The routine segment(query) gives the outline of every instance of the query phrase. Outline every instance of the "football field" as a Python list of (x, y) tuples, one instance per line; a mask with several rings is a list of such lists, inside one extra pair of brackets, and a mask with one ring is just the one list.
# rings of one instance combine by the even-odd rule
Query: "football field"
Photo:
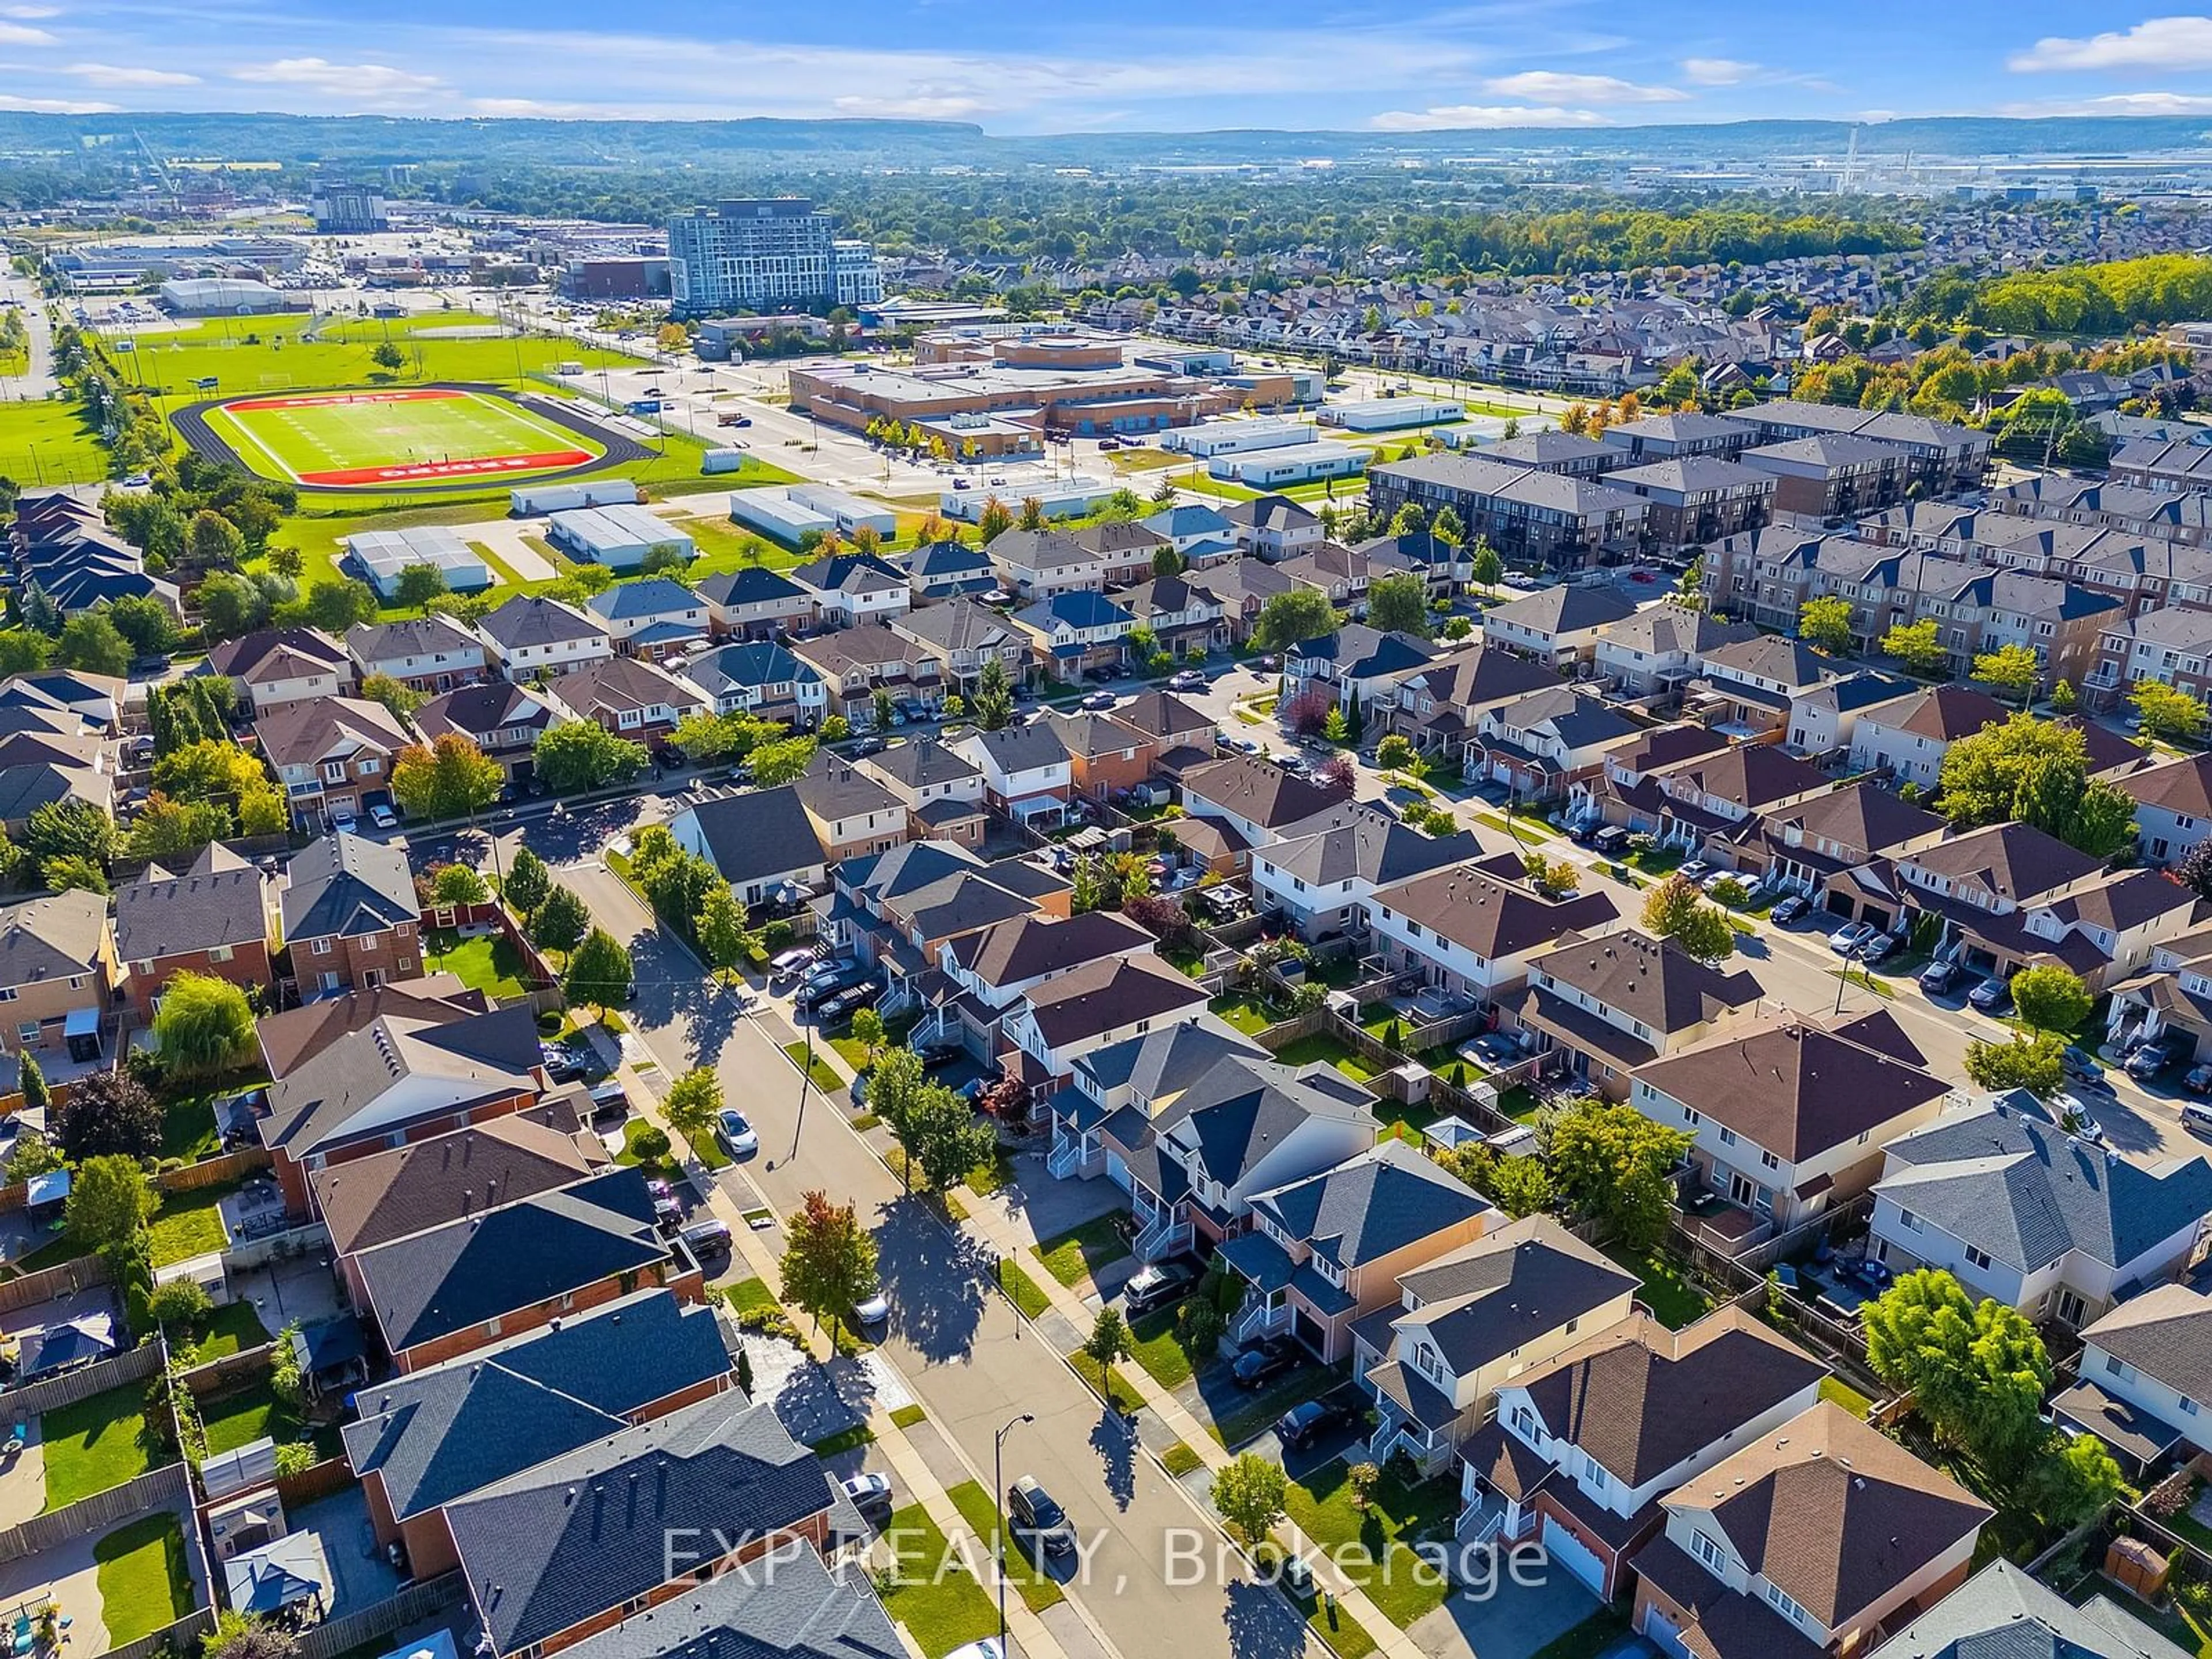
[(339, 489), (450, 483), (459, 484), (523, 477), (585, 465), (603, 453), (577, 434), (534, 415), (503, 397), (448, 386), (291, 394), (239, 399), (205, 410), (210, 427), (255, 470), (313, 489)]

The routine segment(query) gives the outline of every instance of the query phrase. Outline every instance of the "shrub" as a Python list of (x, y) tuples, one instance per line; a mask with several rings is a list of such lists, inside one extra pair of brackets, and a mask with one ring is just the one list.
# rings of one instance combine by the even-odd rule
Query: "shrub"
[(738, 1312), (737, 1322), (740, 1330), (788, 1341), (796, 1346), (804, 1346), (798, 1328), (787, 1312), (781, 1305), (763, 1305)]
[(667, 1133), (656, 1126), (646, 1126), (637, 1130), (629, 1139), (630, 1149), (641, 1162), (656, 1163), (666, 1158), (672, 1150), (672, 1143)]
[(154, 1320), (164, 1328), (177, 1330), (198, 1329), (212, 1316), (213, 1306), (208, 1293), (198, 1282), (189, 1279), (177, 1279), (159, 1287), (149, 1298), (149, 1311)]

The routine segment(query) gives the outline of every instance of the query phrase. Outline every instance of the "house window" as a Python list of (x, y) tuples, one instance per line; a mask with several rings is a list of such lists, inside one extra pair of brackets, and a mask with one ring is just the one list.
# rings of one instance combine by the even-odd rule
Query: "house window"
[(378, 940), (376, 936), (373, 934), (362, 938), (359, 943), (359, 949), (365, 952), (374, 951), (377, 947)]
[(312, 942), (312, 953), (319, 956), (330, 954), (331, 951), (331, 940), (328, 936), (316, 938)]
[(1918, 1232), (1923, 1229), (1920, 1218), (1913, 1212), (1908, 1210), (1900, 1209), (1899, 1214), (1899, 1224), (1906, 1231)]
[(1725, 1553), (1717, 1540), (1703, 1531), (1698, 1529), (1692, 1534), (1692, 1554), (1700, 1562), (1717, 1573), (1723, 1571), (1726, 1559)]
[(1765, 1587), (1766, 1598), (1778, 1611), (1794, 1623), (1802, 1624), (1805, 1620), (1804, 1610), (1790, 1596), (1770, 1581)]
[(228, 945), (221, 945), (210, 947), (208, 954), (210, 963), (224, 963), (231, 960), (234, 954), (233, 947)]
[(1586, 1482), (1595, 1490), (1601, 1492), (1607, 1489), (1607, 1480), (1606, 1472), (1595, 1458), (1584, 1452), (1583, 1458), (1583, 1474)]
[(1991, 1263), (1991, 1257), (1986, 1251), (1971, 1244), (1965, 1247), (1965, 1256), (1969, 1265), (1979, 1270), (1987, 1270)]
[(1775, 1153), (1766, 1151), (1761, 1151), (1761, 1159), (1763, 1166), (1769, 1170), (1779, 1170), (1780, 1161)]
[(1533, 1440), (1536, 1432), (1536, 1424), (1532, 1409), (1524, 1405), (1515, 1407), (1510, 1419), (1511, 1427), (1518, 1433)]
[(1682, 1109), (1686, 1124), (1694, 1129), (1703, 1122), (1702, 1114), (1693, 1109), (1686, 1107)]
[(1737, 1143), (1738, 1138), (1735, 1133), (1729, 1127), (1723, 1126), (1718, 1131), (1721, 1143), (1725, 1146), (1733, 1146)]

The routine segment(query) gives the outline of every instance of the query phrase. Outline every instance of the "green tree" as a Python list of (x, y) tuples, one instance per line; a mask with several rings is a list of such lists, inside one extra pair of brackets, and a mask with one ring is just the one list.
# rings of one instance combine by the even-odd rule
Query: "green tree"
[(209, 635), (217, 640), (240, 637), (266, 623), (272, 605), (268, 591), (246, 579), (229, 573), (218, 571), (202, 582), (193, 596)]
[(1242, 1536), (1248, 1548), (1256, 1547), (1284, 1516), (1289, 1479), (1280, 1465), (1254, 1452), (1245, 1452), (1213, 1474), (1210, 1495), (1218, 1515)]
[(1155, 580), (1168, 580), (1182, 574), (1186, 568), (1186, 562), (1181, 553), (1171, 544), (1164, 544), (1155, 550), (1152, 558), (1152, 573)]
[(1995, 1481), (2006, 1484), (2017, 1477), (2045, 1437), (2039, 1405), (2053, 1373), (2042, 1341), (2021, 1315), (1990, 1297), (1975, 1304), (1949, 1273), (1930, 1268), (1907, 1273), (1862, 1310), (1870, 1366), (1886, 1382), (1914, 1393), (1916, 1408), (1942, 1440), (1969, 1452)]
[(379, 343), (371, 352), (371, 360), (379, 368), (390, 373), (395, 373), (404, 366), (405, 358), (400, 346), (387, 339)]
[(1901, 662), (1911, 672), (1929, 678), (1943, 672), (1949, 659), (1941, 639), (1939, 623), (1932, 617), (1909, 623), (1893, 624), (1881, 637), (1881, 650)]
[(871, 1062), (885, 1044), (886, 1030), (881, 1016), (873, 1008), (865, 1007), (855, 1012), (851, 1020), (850, 1035), (853, 1041), (860, 1044)]
[(942, 1192), (957, 1184), (991, 1158), (995, 1148), (995, 1131), (991, 1124), (979, 1118), (967, 1102), (940, 1084), (926, 1083), (901, 1103), (895, 1116), (878, 1086), (871, 1088), (870, 1101), (906, 1155), (908, 1182), (918, 1174), (925, 1191)]
[(719, 881), (708, 890), (696, 918), (696, 939), (701, 955), (713, 972), (733, 975), (751, 945), (748, 912), (726, 881)]
[(617, 737), (593, 721), (579, 720), (549, 726), (538, 738), (533, 747), (535, 775), (556, 794), (567, 794), (602, 788), (634, 779), (644, 771), (650, 760), (644, 745)]
[(134, 652), (108, 617), (100, 611), (89, 611), (70, 617), (64, 627), (55, 651), (55, 660), (61, 665), (86, 672), (119, 677), (127, 673)]
[(632, 979), (632, 967), (629, 950), (603, 929), (594, 926), (568, 957), (562, 982), (568, 1000), (605, 1012), (627, 1000)]
[(1109, 1411), (1116, 1407), (1113, 1367), (1130, 1358), (1132, 1352), (1131, 1334), (1120, 1311), (1109, 1304), (1101, 1309), (1095, 1319), (1093, 1328), (1080, 1351), (1099, 1368), (1103, 1392)]
[(1688, 954), (1705, 963), (1725, 960), (1735, 949), (1735, 934), (1723, 910), (1705, 902), (1696, 884), (1677, 873), (1668, 876), (1647, 893), (1640, 916), (1644, 929), (1656, 937), (1672, 939)]
[[(2136, 680), (2130, 695), (2140, 719), (2141, 729), (2146, 735), (2180, 742), (2195, 742), (2203, 731), (2206, 715), (2205, 703), (2186, 692), (2148, 678)], [(67, 649), (68, 640), (65, 630), (62, 648)]]
[(811, 736), (800, 736), (759, 744), (752, 751), (750, 758), (755, 784), (763, 789), (793, 782), (805, 773), (817, 749), (817, 740)]
[(156, 1196), (141, 1164), (133, 1156), (101, 1154), (84, 1158), (76, 1168), (64, 1206), (64, 1227), (70, 1240), (87, 1250), (107, 1254), (129, 1248), (143, 1230), (157, 1207)]
[(1254, 629), (1254, 641), (1264, 649), (1279, 651), (1301, 641), (1330, 634), (1341, 626), (1345, 617), (1318, 589), (1299, 586), (1270, 597), (1263, 605)]
[(880, 732), (888, 732), (892, 729), (896, 714), (895, 700), (887, 688), (878, 687), (872, 695), (871, 710), (874, 729)]
[(96, 866), (104, 866), (113, 854), (115, 827), (106, 811), (91, 802), (71, 799), (46, 804), (33, 811), (27, 822), (24, 849), (42, 865), (58, 859), (77, 859)]
[(389, 675), (380, 673), (368, 676), (361, 682), (360, 694), (364, 699), (380, 703), (404, 726), (428, 698), (425, 694), (408, 687)]
[(980, 673), (973, 707), (976, 723), (983, 731), (997, 731), (1008, 726), (1012, 720), (1013, 700), (1012, 689), (1003, 661), (994, 656), (985, 662)]
[(204, 570), (235, 568), (246, 555), (246, 540), (241, 531), (219, 512), (204, 508), (193, 516), (185, 536), (185, 557), (190, 563)]
[(2053, 682), (2050, 696), (2051, 708), (2055, 714), (2063, 715), (2074, 714), (2078, 706), (2078, 694), (2071, 682), (2060, 678)]
[(543, 860), (526, 846), (518, 848), (503, 884), (502, 896), (518, 915), (526, 918), (532, 915), (544, 902), (553, 887), (550, 872)]
[(834, 714), (824, 717), (818, 730), (817, 735), (821, 743), (834, 744), (843, 742), (851, 736), (850, 722), (845, 715)]
[(663, 1109), (669, 1122), (696, 1148), (711, 1139), (717, 1117), (726, 1103), (720, 1079), (711, 1066), (699, 1066), (684, 1072), (672, 1085)]
[(477, 869), (465, 863), (453, 862), (440, 866), (431, 884), (434, 903), (440, 908), (467, 908), (488, 902), (490, 896), (489, 887)]
[(564, 957), (580, 945), (590, 927), (590, 915), (582, 900), (567, 887), (555, 884), (541, 904), (532, 914), (528, 935), (532, 944), (540, 949)]
[(1474, 546), (1470, 573), (1474, 582), (1481, 586), (1486, 595), (1494, 596), (1497, 585), (1504, 574), (1503, 561), (1497, 550), (1486, 539), (1478, 538)]
[(20, 1053), (18, 1090), (22, 1097), (21, 1115), (27, 1118), (35, 1117), (36, 1121), (45, 1121), (52, 1105), (51, 1091), (37, 1059), (32, 1052), (27, 1049)]
[(693, 766), (705, 766), (734, 752), (739, 742), (738, 723), (724, 714), (702, 711), (685, 715), (674, 727), (670, 740)]
[(46, 668), (52, 658), (54, 641), (44, 634), (26, 626), (0, 629), (0, 679)]
[(333, 582), (319, 583), (308, 588), (302, 603), (307, 622), (338, 637), (352, 626), (375, 622), (380, 613), (380, 604), (374, 590), (364, 582), (352, 578)]
[(782, 1300), (811, 1315), (818, 1326), (827, 1321), (833, 1343), (857, 1304), (875, 1293), (878, 1283), (878, 1254), (875, 1242), (860, 1225), (854, 1206), (834, 1204), (826, 1193), (817, 1190), (804, 1194), (800, 1209), (787, 1220), (786, 1249), (781, 1262)]
[(392, 796), (408, 817), (431, 821), (465, 817), (489, 807), (497, 799), (507, 779), (501, 765), (485, 756), (472, 739), (458, 732), (440, 733), (427, 747), (417, 743), (403, 749), (393, 763), (390, 781)]
[(1849, 602), (1840, 597), (1825, 596), (1805, 601), (1800, 607), (1798, 636), (1818, 651), (1833, 656), (1847, 655), (1852, 646), (1851, 611)]
[(1976, 654), (1972, 660), (1972, 678), (1989, 685), (1996, 691), (2017, 696), (2024, 710), (2027, 706), (2043, 674), (2043, 665), (2033, 648), (2021, 644), (2007, 644), (1992, 652)]
[(1980, 1088), (1993, 1091), (2022, 1089), (2045, 1098), (2058, 1092), (2063, 1083), (2063, 1039), (2057, 1033), (2045, 1031), (2034, 1034), (2017, 1033), (2007, 1042), (1972, 1041), (1969, 1045), (1963, 1060), (1967, 1076)]
[(659, 544), (648, 548), (641, 561), (639, 569), (641, 575), (649, 576), (664, 574), (680, 579), (690, 561), (690, 555), (681, 543), (669, 542)]
[(424, 562), (410, 564), (401, 568), (393, 580), (393, 601), (396, 605), (427, 614), (433, 602), (449, 591), (449, 585), (443, 571), (436, 565)]
[(1586, 1099), (1564, 1110), (1549, 1122), (1547, 1148), (1553, 1186), (1561, 1199), (1577, 1213), (1608, 1223), (1615, 1241), (1632, 1249), (1650, 1249), (1664, 1234), (1672, 1194), (1670, 1172), (1687, 1152), (1692, 1139), (1688, 1133), (1657, 1125), (1629, 1105)]
[(1380, 631), (1407, 633), (1424, 639), (1431, 638), (1433, 629), (1425, 587), (1421, 577), (1411, 572), (1397, 572), (1371, 581), (1368, 592), (1368, 618), (1370, 625)]
[(130, 595), (112, 601), (106, 608), (107, 617), (136, 654), (153, 654), (167, 652), (174, 645), (178, 631), (175, 620), (165, 605), (150, 596)]
[(2022, 713), (1949, 744), (1942, 760), (1936, 806), (1956, 829), (1966, 830), (2019, 818), (2097, 858), (2109, 857), (2132, 840), (2134, 801), (2114, 784), (2088, 777), (2085, 737), (2077, 725), (2036, 720)]
[(2087, 1021), (2094, 1006), (2094, 999), (2080, 977), (2061, 965), (2047, 963), (2027, 968), (2011, 978), (2010, 987), (2020, 1018), (2033, 1030), (2071, 1034)]
[(254, 1013), (243, 988), (222, 979), (188, 971), (173, 973), (163, 986), (153, 1027), (157, 1051), (168, 1066), (185, 1075), (205, 1076), (232, 1070), (251, 1063), (258, 1054)]
[(130, 857), (153, 861), (187, 857), (234, 833), (232, 814), (225, 806), (213, 802), (179, 801), (157, 790), (151, 793), (133, 820), (126, 847)]
[(106, 873), (99, 865), (81, 857), (65, 855), (45, 860), (40, 867), (39, 879), (47, 887), (56, 891), (82, 890), (105, 896), (112, 891)]
[(2050, 1436), (2023, 1484), (2025, 1503), (2051, 1535), (2066, 1534), (2129, 1498), (2126, 1479), (2101, 1440), (2090, 1434), (2075, 1435), (2060, 1432)]

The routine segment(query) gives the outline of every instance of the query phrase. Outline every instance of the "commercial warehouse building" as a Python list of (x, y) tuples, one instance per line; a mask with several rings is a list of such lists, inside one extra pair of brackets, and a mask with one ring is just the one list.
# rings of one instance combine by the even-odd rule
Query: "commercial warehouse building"
[(1370, 459), (1364, 450), (1346, 443), (1318, 441), (1300, 444), (1219, 455), (1209, 461), (1208, 471), (1214, 478), (1237, 482), (1253, 489), (1267, 490), (1328, 479), (1354, 477), (1364, 470)]
[(493, 576), (484, 560), (447, 526), (425, 526), (404, 529), (364, 532), (343, 538), (348, 561), (356, 573), (388, 604), (397, 599), (399, 574), (409, 567), (428, 565), (440, 570), (450, 592), (477, 592), (493, 586)]
[(513, 516), (535, 516), (577, 508), (635, 503), (638, 499), (636, 484), (627, 477), (604, 477), (583, 483), (526, 486), (510, 490), (510, 512)]
[(1323, 424), (1338, 426), (1352, 431), (1379, 432), (1454, 422), (1465, 417), (1464, 406), (1455, 402), (1403, 398), (1387, 398), (1324, 406), (1316, 416)]
[(158, 297), (163, 308), (178, 316), (211, 316), (301, 312), (310, 309), (309, 297), (304, 293), (282, 290), (258, 280), (229, 277), (171, 279), (161, 283)]
[(943, 491), (939, 499), (939, 510), (944, 517), (973, 524), (980, 518), (983, 504), (995, 493), (1009, 507), (1033, 499), (1038, 501), (1047, 520), (1087, 514), (1109, 502), (1125, 485), (1116, 480), (1079, 477), (1036, 484), (1020, 482), (999, 490)]
[(1171, 434), (1162, 439), (1162, 448), (1202, 458), (1312, 443), (1316, 428), (1307, 422), (1285, 419), (1265, 418), (1213, 423)]
[(617, 504), (556, 512), (550, 517), (549, 539), (574, 559), (597, 563), (617, 572), (636, 571), (648, 551), (656, 547), (674, 546), (688, 559), (696, 551), (693, 538), (641, 506)]
[(897, 523), (892, 509), (820, 484), (796, 484), (782, 489), (764, 489), (736, 492), (730, 498), (729, 517), (734, 521), (793, 547), (809, 532), (848, 534), (865, 526), (888, 540), (895, 535)]

